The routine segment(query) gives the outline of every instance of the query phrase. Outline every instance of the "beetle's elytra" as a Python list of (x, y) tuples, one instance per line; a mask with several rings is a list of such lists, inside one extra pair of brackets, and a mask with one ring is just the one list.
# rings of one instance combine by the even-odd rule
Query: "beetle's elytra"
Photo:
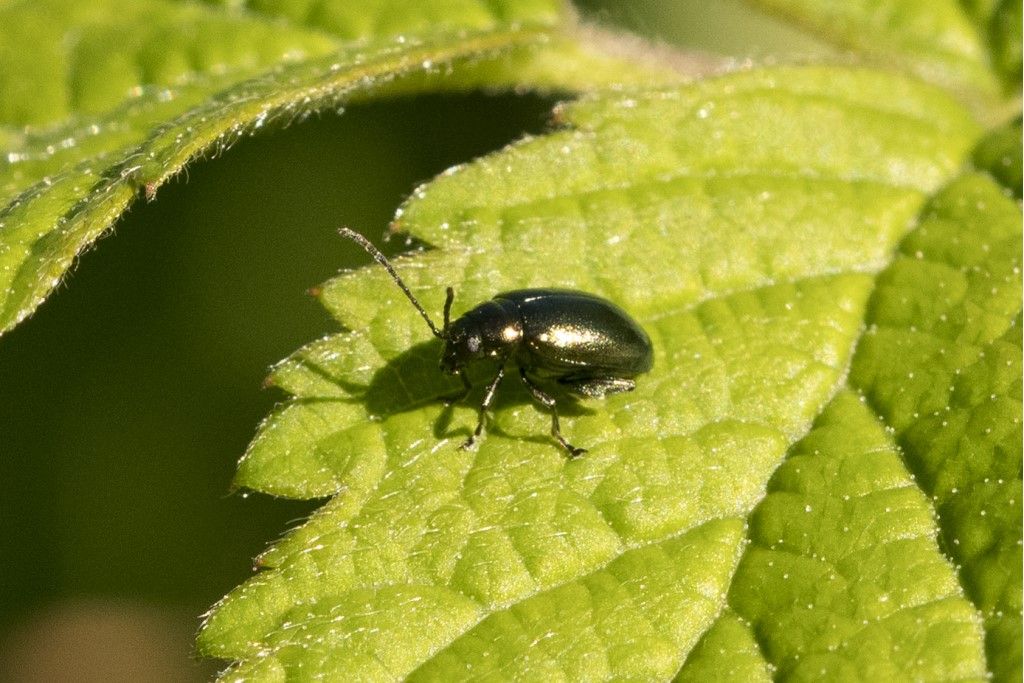
[(472, 309), (454, 321), (449, 320), (455, 291), (449, 286), (443, 311), (443, 328), (438, 328), (383, 254), (363, 236), (347, 228), (340, 228), (341, 235), (356, 242), (384, 267), (443, 344), (440, 366), (445, 373), (460, 375), (465, 389), (450, 400), (462, 400), (472, 388), (465, 369), (472, 362), (490, 358), (496, 365), (496, 374), (486, 387), (475, 430), (461, 448), (470, 448), (482, 434), (488, 409), (511, 361), (516, 366), (522, 380), (533, 398), (552, 412), (551, 435), (574, 457), (586, 451), (567, 442), (561, 435), (555, 399), (538, 386), (538, 382), (553, 381), (584, 397), (596, 398), (635, 389), (635, 377), (650, 370), (654, 361), (649, 336), (625, 311), (607, 300), (585, 292), (559, 289), (524, 289), (502, 293)]

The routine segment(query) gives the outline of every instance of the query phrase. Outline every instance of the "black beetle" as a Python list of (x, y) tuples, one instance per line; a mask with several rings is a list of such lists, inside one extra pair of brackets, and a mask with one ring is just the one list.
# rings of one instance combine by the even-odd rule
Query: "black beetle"
[(444, 342), (440, 369), (450, 374), (459, 374), (465, 389), (448, 401), (462, 401), (472, 388), (464, 368), (473, 361), (488, 358), (497, 362), (497, 373), (487, 386), (479, 411), (477, 427), (461, 448), (469, 448), (482, 433), (487, 411), (505, 374), (505, 366), (511, 359), (516, 365), (523, 382), (534, 399), (552, 411), (551, 435), (575, 457), (586, 451), (567, 442), (561, 435), (555, 399), (536, 385), (535, 380), (553, 380), (580, 396), (595, 398), (635, 389), (634, 377), (650, 370), (654, 361), (649, 336), (625, 311), (609, 301), (585, 292), (559, 289), (524, 289), (502, 293), (470, 310), (454, 322), (449, 319), (455, 291), (448, 286), (443, 312), (443, 328), (438, 328), (383, 254), (362, 235), (347, 228), (340, 228), (341, 235), (356, 242), (383, 266), (426, 321), (433, 334)]

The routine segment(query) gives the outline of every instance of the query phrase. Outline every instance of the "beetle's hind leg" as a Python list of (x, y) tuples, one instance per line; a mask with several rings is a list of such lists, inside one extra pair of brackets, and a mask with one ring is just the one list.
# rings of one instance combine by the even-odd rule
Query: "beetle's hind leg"
[(522, 380), (534, 399), (551, 410), (552, 422), (551, 434), (569, 453), (571, 457), (576, 457), (586, 452), (584, 448), (575, 447), (566, 440), (561, 434), (556, 402), (554, 398), (544, 392), (529, 379), (524, 368), (520, 366), (519, 370)]
[(566, 386), (574, 393), (590, 398), (602, 398), (608, 395), (633, 391), (636, 385), (634, 379), (610, 377), (591, 377), (571, 376), (557, 380), (562, 384)]

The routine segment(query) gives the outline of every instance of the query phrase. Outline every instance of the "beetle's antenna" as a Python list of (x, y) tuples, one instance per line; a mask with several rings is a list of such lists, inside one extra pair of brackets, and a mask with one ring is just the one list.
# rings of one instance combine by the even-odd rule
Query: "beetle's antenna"
[(443, 339), (443, 334), (438, 329), (427, 313), (394, 269), (388, 260), (373, 244), (362, 235), (346, 227), (340, 227), (339, 234), (356, 242), (381, 265), (385, 268), (392, 278), (405, 294), (427, 323), (434, 335)]
[(450, 324), (450, 313), (454, 297), (454, 292), (453, 288), (449, 286), (446, 291), (446, 298), (443, 311), (444, 331), (447, 332)]

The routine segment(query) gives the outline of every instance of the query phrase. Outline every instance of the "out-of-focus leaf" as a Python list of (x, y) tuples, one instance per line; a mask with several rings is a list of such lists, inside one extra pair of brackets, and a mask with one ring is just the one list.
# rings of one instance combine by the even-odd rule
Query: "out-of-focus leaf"
[[(856, 51), (879, 65), (893, 66), (958, 92), (987, 99), (995, 96), (999, 89), (999, 80), (990, 66), (990, 45), (997, 49), (990, 39), (1012, 42), (1014, 35), (996, 27), (992, 34), (976, 25), (987, 12), (979, 7), (973, 15), (967, 3), (956, 0), (748, 0), (777, 13), (838, 44)], [(1018, 25), (1016, 35), (1018, 72), (1020, 36)]]
[(72, 264), (75, 256), (108, 228), (142, 190), (151, 198), (160, 185), (197, 155), (217, 153), (240, 136), (274, 122), (286, 122), (363, 97), (428, 89), (514, 86), (571, 89), (643, 80), (679, 78), (664, 67), (640, 66), (583, 46), (573, 35), (577, 29), (558, 0), (445, 2), (438, 0), (377, 3), (374, 8), (338, 0), (318, 3), (258, 2), (221, 8), (164, 0), (73, 2), (66, 0), (43, 0), (0, 5), (0, 333), (10, 328), (34, 310)]
[(978, 168), (989, 173), (1009, 192), (1020, 199), (1024, 180), (1022, 176), (1022, 131), (1020, 118), (1017, 121), (992, 131), (979, 144), (973, 156), (973, 161)]
[(1021, 83), (1022, 61), (1022, 4), (1014, 0), (961, 0), (961, 3), (969, 13), (982, 36), (987, 39), (990, 49), (992, 65), (1009, 91), (1019, 91)]

